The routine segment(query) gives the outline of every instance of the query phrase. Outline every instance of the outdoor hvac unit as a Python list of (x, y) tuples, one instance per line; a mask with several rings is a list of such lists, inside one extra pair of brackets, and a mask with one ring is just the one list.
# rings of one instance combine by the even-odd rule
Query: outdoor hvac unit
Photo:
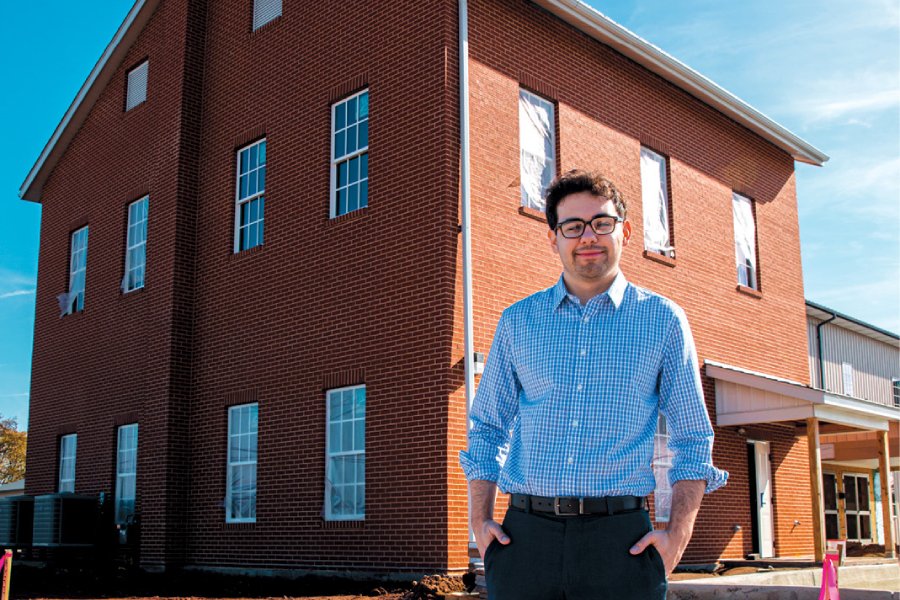
[(97, 519), (97, 497), (84, 496), (65, 493), (36, 496), (34, 501), (33, 547), (84, 547), (93, 545), (95, 536), (94, 532)]
[(27, 547), (31, 545), (32, 541), (34, 506), (34, 497), (25, 495), (0, 498), (0, 547)]

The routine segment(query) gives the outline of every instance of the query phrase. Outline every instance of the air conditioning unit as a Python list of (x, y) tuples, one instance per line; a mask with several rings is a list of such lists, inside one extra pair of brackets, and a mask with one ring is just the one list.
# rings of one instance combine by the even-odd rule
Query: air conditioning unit
[(96, 497), (64, 493), (35, 496), (34, 504), (33, 547), (86, 547), (94, 545), (98, 502)]
[(13, 548), (29, 547), (32, 542), (34, 507), (34, 497), (25, 495), (0, 498), (0, 547)]

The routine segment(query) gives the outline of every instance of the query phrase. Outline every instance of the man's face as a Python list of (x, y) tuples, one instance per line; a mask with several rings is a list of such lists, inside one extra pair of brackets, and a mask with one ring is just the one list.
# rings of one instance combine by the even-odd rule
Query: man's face
[[(581, 237), (573, 239), (564, 237), (559, 229), (547, 232), (552, 249), (559, 255), (568, 280), (586, 285), (598, 285), (611, 283), (619, 271), (619, 263), (622, 251), (627, 244), (631, 234), (631, 223), (627, 221), (617, 224), (610, 234), (597, 235), (590, 226), (586, 226)], [(586, 191), (566, 196), (559, 204), (557, 209), (559, 225), (569, 219), (578, 218), (588, 222), (598, 215), (617, 216), (615, 205), (611, 200), (593, 195)]]

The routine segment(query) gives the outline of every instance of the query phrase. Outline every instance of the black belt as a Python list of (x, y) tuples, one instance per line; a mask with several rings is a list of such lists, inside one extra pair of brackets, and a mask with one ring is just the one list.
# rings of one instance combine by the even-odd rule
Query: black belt
[(646, 498), (635, 496), (614, 496), (578, 498), (574, 497), (542, 497), (523, 494), (511, 494), (509, 506), (530, 512), (537, 512), (550, 513), (561, 516), (582, 515), (612, 515), (623, 512), (646, 508)]

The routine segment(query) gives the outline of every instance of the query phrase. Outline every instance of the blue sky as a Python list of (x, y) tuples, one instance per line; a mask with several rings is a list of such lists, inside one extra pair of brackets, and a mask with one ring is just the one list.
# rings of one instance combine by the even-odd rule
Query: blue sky
[[(736, 3), (719, 0), (655, 0), (606, 2), (590, 0), (589, 4), (719, 84), (832, 157), (823, 169), (797, 164), (797, 184), (806, 297), (886, 329), (900, 332), (900, 4), (894, 0), (763, 0)], [(21, 427), (27, 425), (40, 216), (40, 205), (18, 200), (18, 188), (69, 105), (133, 3), (129, 0), (94, 0), (88, 4), (53, 0), (41, 3), (14, 3), (0, 25), (3, 60), (0, 65), (7, 90), (0, 98), (7, 143), (0, 150), (0, 202), (5, 216), (0, 222), (0, 414), (18, 417)]]

